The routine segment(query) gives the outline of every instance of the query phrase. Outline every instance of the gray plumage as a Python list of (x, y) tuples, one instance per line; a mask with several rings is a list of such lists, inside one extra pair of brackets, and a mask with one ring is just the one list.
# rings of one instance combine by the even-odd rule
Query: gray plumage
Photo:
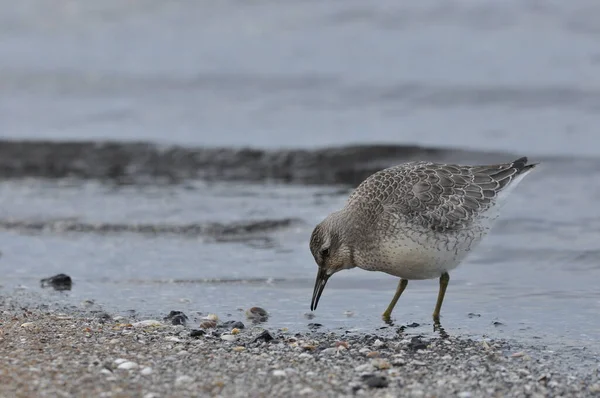
[(344, 208), (331, 214), (314, 229), (310, 241), (310, 249), (319, 267), (329, 276), (342, 269), (358, 267), (368, 270), (385, 272), (406, 279), (427, 279), (437, 277), (456, 267), (466, 255), (490, 229), (507, 195), (536, 164), (527, 165), (527, 158), (523, 157), (512, 162), (503, 164), (471, 166), (425, 162), (411, 162), (382, 170), (372, 175), (359, 185), (350, 196)]

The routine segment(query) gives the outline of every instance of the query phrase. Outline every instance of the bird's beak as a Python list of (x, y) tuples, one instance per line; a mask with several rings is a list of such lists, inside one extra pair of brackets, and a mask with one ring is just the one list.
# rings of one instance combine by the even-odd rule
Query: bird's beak
[(311, 311), (316, 310), (319, 300), (329, 278), (329, 276), (324, 268), (319, 267), (319, 270), (317, 274), (311, 305)]

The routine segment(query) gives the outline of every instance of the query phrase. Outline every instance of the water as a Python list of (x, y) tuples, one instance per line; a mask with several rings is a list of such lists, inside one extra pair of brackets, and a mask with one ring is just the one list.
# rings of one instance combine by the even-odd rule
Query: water
[[(343, 204), (351, 186), (377, 168), (413, 158), (482, 162), (508, 160), (524, 154), (543, 163), (513, 194), (492, 234), (452, 276), (442, 315), (445, 328), (452, 333), (533, 340), (556, 346), (600, 348), (600, 293), (596, 282), (600, 276), (600, 219), (595, 208), (600, 196), (600, 142), (596, 139), (600, 104), (600, 6), (591, 1), (558, 2), (510, 1), (503, 4), (430, 1), (405, 4), (383, 1), (367, 5), (362, 2), (183, 2), (57, 1), (51, 6), (32, 0), (4, 6), (0, 15), (0, 117), (1, 151), (0, 216), (2, 293), (21, 285), (37, 291), (40, 278), (63, 272), (73, 276), (76, 285), (68, 295), (44, 291), (51, 299), (77, 303), (88, 298), (117, 313), (133, 309), (148, 317), (174, 310), (212, 312), (241, 318), (236, 309), (260, 304), (271, 312), (269, 326), (304, 330), (309, 321), (331, 328), (370, 330), (385, 326), (378, 318), (393, 294), (397, 280), (388, 276), (353, 269), (333, 277), (328, 285), (313, 321), (303, 317), (308, 310), (316, 268), (307, 246), (312, 226)], [(437, 281), (411, 282), (393, 314), (398, 324), (421, 323), (417, 331), (429, 332), (437, 288)], [(153, 142), (162, 145), (145, 152), (120, 144), (108, 150), (58, 144), (48, 156), (40, 140)], [(248, 146), (260, 150), (254, 153), (195, 151), (213, 147), (236, 148)], [(370, 149), (365, 145), (380, 143), (442, 148), (434, 152), (393, 146)], [(179, 144), (180, 152), (161, 158), (162, 147)], [(354, 150), (316, 151), (350, 144), (358, 145)], [(34, 140), (17, 149), (5, 140)], [(264, 219), (276, 222), (271, 228), (256, 227)], [(290, 153), (279, 148), (307, 149)]]

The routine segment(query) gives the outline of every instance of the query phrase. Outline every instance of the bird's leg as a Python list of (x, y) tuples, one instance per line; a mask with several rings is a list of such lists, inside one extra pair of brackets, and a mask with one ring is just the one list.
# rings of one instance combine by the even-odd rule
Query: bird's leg
[(439, 323), (440, 313), (445, 294), (450, 278), (448, 273), (444, 272), (440, 277), (439, 281), (440, 285), (437, 302), (435, 309), (433, 313), (433, 318), (436, 323)]
[(398, 300), (405, 289), (408, 283), (408, 280), (406, 279), (401, 278), (399, 282), (397, 287), (396, 292), (391, 302), (383, 314), (382, 317), (384, 321), (389, 321), (391, 317), (391, 314)]

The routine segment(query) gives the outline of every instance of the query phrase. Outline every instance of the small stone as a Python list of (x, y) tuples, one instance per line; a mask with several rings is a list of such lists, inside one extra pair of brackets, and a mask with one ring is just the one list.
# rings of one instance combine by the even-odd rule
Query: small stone
[(155, 327), (161, 326), (163, 325), (160, 321), (156, 320), (144, 320), (142, 321), (136, 322), (131, 325), (135, 328)]
[(240, 329), (236, 328), (234, 328), (231, 330), (231, 334), (234, 335), (238, 335), (240, 333)]
[(366, 354), (367, 359), (368, 358), (376, 358), (380, 356), (380, 353), (377, 351), (371, 351)]
[(50, 286), (54, 288), (55, 290), (60, 291), (71, 290), (72, 286), (72, 280), (70, 276), (61, 273), (51, 277), (47, 278), (41, 279), (40, 283), (42, 288)]
[(467, 316), (470, 318), (481, 317), (481, 315), (476, 313), (469, 313)]
[(372, 361), (372, 365), (376, 368), (380, 370), (384, 370), (392, 368), (391, 367), (390, 363), (385, 360), (381, 359), (375, 359)]
[(210, 320), (206, 320), (208, 321), (201, 322), (199, 326), (200, 328), (205, 329), (216, 328), (217, 324), (216, 321)]
[(27, 329), (33, 329), (37, 327), (37, 325), (33, 322), (28, 322), (21, 324), (21, 327)]
[(184, 342), (185, 341), (175, 336), (166, 336), (165, 339), (166, 341), (180, 343)]
[(363, 382), (370, 388), (384, 388), (388, 387), (389, 383), (387, 379), (383, 376), (371, 375), (365, 375), (363, 378)]
[(222, 326), (226, 328), (239, 329), (244, 329), (245, 327), (246, 326), (242, 323), (243, 322), (230, 320), (223, 323)]
[(128, 362), (128, 360), (122, 358), (118, 358), (113, 361), (116, 365), (119, 365), (123, 363)]
[(308, 353), (305, 352), (298, 355), (299, 358), (308, 359), (314, 359), (313, 355), (312, 355)]
[(385, 343), (378, 339), (377, 338), (373, 344), (376, 348), (377, 348), (381, 347), (385, 345)]
[(230, 342), (237, 340), (237, 337), (233, 335), (225, 333), (220, 336), (220, 337), (222, 340)]
[(331, 348), (327, 348), (321, 351), (321, 354), (326, 355), (330, 355), (334, 354), (338, 352), (337, 348), (333, 347), (329, 347)]
[(525, 355), (525, 353), (521, 351), (522, 352), (517, 352), (512, 354), (511, 357), (516, 358), (521, 357)]
[(85, 300), (84, 300), (80, 303), (82, 307), (87, 308), (88, 308), (94, 305), (96, 303), (93, 300), (87, 299)]
[(267, 320), (268, 319), (268, 315), (267, 311), (260, 307), (252, 307), (246, 311), (246, 317), (255, 321), (263, 322)]
[(151, 375), (153, 373), (153, 369), (149, 367), (144, 367), (140, 372), (141, 375), (146, 376)]
[(338, 349), (342, 347), (345, 349), (349, 349), (349, 345), (348, 342), (344, 341), (337, 341), (335, 344)]
[(470, 392), (464, 391), (463, 392), (459, 392), (457, 396), (459, 397), (457, 398), (469, 398), (473, 395)]
[(134, 362), (128, 361), (119, 364), (117, 368), (123, 370), (129, 370), (136, 369), (138, 366), (138, 364)]
[(412, 362), (413, 365), (418, 366), (426, 366), (427, 364), (425, 362), (416, 360)]
[(269, 342), (275, 339), (273, 337), (267, 330), (264, 330), (261, 334), (254, 339), (253, 342), (261, 341), (268, 342)]
[(207, 333), (203, 330), (200, 329), (190, 330), (190, 337), (194, 338), (198, 338), (205, 335)]
[(355, 371), (358, 372), (363, 372), (372, 371), (373, 369), (373, 367), (371, 363), (367, 363), (367, 364), (360, 365), (356, 367), (355, 366)]
[(286, 372), (283, 370), (275, 369), (277, 370), (273, 370), (272, 375), (275, 377), (284, 377), (286, 376)]
[(420, 337), (416, 336), (412, 338), (410, 343), (408, 344), (408, 348), (416, 351), (419, 350), (424, 350), (428, 348), (428, 346), (427, 342), (422, 341)]
[(347, 317), (351, 317), (354, 316), (354, 312), (350, 311), (344, 311), (344, 315)]
[(179, 311), (170, 311), (170, 312), (164, 319), (165, 321), (169, 321), (174, 325), (185, 325), (188, 320), (188, 318), (183, 312)]
[(186, 385), (191, 383), (195, 380), (191, 377), (186, 375), (182, 375), (182, 376), (177, 377), (175, 381), (175, 385), (178, 386)]
[(246, 350), (246, 348), (242, 346), (237, 346), (232, 348), (232, 350), (235, 352), (241, 352)]
[(310, 395), (311, 395), (315, 392), (314, 391), (313, 389), (309, 387), (306, 387), (304, 388), (297, 393), (301, 396)]
[(408, 328), (416, 328), (420, 326), (420, 324), (415, 322), (412, 323), (405, 326)]
[(323, 325), (319, 323), (310, 323), (307, 325), (308, 329), (312, 330), (316, 330), (322, 327)]

